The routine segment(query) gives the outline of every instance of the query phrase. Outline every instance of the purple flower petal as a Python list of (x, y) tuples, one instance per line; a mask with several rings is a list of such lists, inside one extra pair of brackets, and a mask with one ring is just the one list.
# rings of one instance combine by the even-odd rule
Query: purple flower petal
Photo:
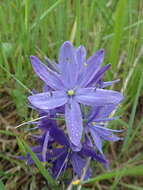
[[(46, 84), (44, 84), (43, 87), (43, 92), (47, 92), (53, 90)], [(35, 92), (34, 94), (36, 94)]]
[(92, 137), (94, 141), (94, 143), (99, 151), (100, 151), (101, 154), (103, 154), (102, 147), (102, 140), (98, 133), (97, 134), (96, 130), (94, 130), (91, 126), (90, 129), (89, 129)]
[[(27, 160), (27, 164), (30, 165), (34, 165), (35, 163), (33, 159), (30, 157), (32, 156), (28, 156)], [(41, 153), (36, 153), (37, 158), (42, 162), (43, 160)]]
[[(117, 141), (122, 139), (112, 133), (113, 132), (117, 132), (116, 130), (112, 131), (113, 130), (102, 127), (95, 125), (97, 126), (92, 126), (92, 133), (94, 131), (97, 135), (98, 136), (103, 139), (109, 141), (114, 141), (112, 142)], [(123, 131), (118, 131), (118, 132), (122, 132)], [(90, 130), (91, 132), (91, 129)]]
[(69, 137), (71, 142), (76, 146), (80, 146), (80, 139), (81, 141), (83, 127), (82, 126), (82, 117), (80, 107), (78, 103), (72, 99), (70, 103), (66, 104), (65, 111), (65, 116), (66, 124), (68, 132)]
[(120, 103), (123, 99), (123, 95), (120, 93), (116, 91), (109, 90), (99, 89), (98, 88), (95, 90), (91, 88), (80, 88), (82, 89), (78, 89), (76, 93), (75, 99), (80, 103), (91, 106), (97, 105), (95, 106), (100, 106), (112, 104), (116, 104)]
[(42, 146), (33, 146), (35, 147), (31, 147), (31, 150), (35, 153), (41, 152), (42, 150)]
[(67, 165), (68, 157), (67, 159), (68, 154), (69, 153), (65, 152), (59, 156), (58, 159), (56, 159), (53, 163), (52, 171), (53, 175), (53, 177), (57, 179), (64, 170), (66, 169)]
[(82, 151), (81, 149), (80, 154), (84, 156), (91, 157), (93, 159), (97, 160), (97, 161), (102, 163), (105, 164), (107, 163), (107, 161), (104, 156), (100, 155), (98, 155), (92, 147), (87, 146), (83, 146)]
[[(86, 161), (87, 160), (85, 160), (78, 155), (77, 153), (73, 153), (71, 157), (71, 162), (73, 169), (74, 173), (78, 175), (79, 179), (81, 177), (84, 166), (85, 168)], [(91, 171), (92, 170), (88, 169), (85, 176), (85, 179), (89, 179), (87, 178), (91, 177)]]
[(111, 86), (116, 83), (120, 81), (120, 79), (117, 79), (117, 80), (105, 82), (102, 82), (101, 86), (99, 87), (101, 88), (105, 88), (106, 87)]
[(52, 61), (47, 57), (45, 57), (45, 61), (48, 63), (48, 67), (52, 70), (58, 73), (59, 71), (58, 64), (56, 62)]
[(54, 127), (56, 124), (55, 120), (54, 120), (47, 115), (47, 117), (41, 119), (38, 123), (38, 128), (46, 132), (48, 132), (46, 131), (52, 128), (50, 127)]
[(98, 51), (92, 56), (87, 60), (85, 68), (86, 72), (86, 75), (83, 75), (82, 80), (80, 84), (81, 87), (84, 87), (88, 85), (92, 80), (95, 76), (99, 70), (101, 66), (104, 56), (104, 50), (102, 49)]
[(79, 152), (81, 149), (82, 148), (82, 144), (80, 144), (77, 146), (70, 142), (70, 149), (74, 152)]
[(72, 163), (73, 171), (79, 176), (77, 177), (81, 177), (82, 173), (82, 169), (83, 169), (85, 165), (85, 161), (75, 153), (73, 153), (71, 157), (71, 165)]
[(97, 126), (96, 124), (96, 128), (106, 131), (115, 132), (119, 133), (125, 131), (123, 130), (119, 130), (111, 129), (106, 127), (102, 127), (99, 125)]
[(43, 161), (46, 162), (46, 155), (47, 149), (49, 138), (49, 131), (46, 132), (48, 133), (46, 133), (43, 145), (42, 152)]
[(116, 120), (120, 117), (112, 117), (108, 118), (96, 119), (96, 122), (106, 122), (114, 120)]
[[(84, 143), (86, 146), (93, 147), (92, 139), (87, 135), (85, 135)], [(88, 133), (88, 129), (87, 131), (85, 130), (85, 133)], [(87, 129), (88, 128), (85, 128), (83, 129)]]
[(57, 127), (51, 127), (50, 134), (53, 139), (61, 145), (68, 146), (69, 146), (69, 143), (66, 136), (62, 130)]
[(33, 67), (34, 70), (39, 77), (49, 86), (53, 89), (58, 90), (60, 90), (64, 88), (62, 83), (58, 74), (49, 69), (48, 68), (48, 67), (41, 62), (37, 57), (33, 56), (31, 56), (30, 59), (31, 59), (31, 63)]
[(75, 55), (75, 50), (72, 44), (68, 41), (66, 41), (66, 43), (65, 41), (61, 47), (59, 57), (59, 63), (60, 71), (63, 81), (63, 82), (68, 89), (70, 89), (74, 87), (75, 87), (76, 81), (77, 81), (78, 71), (78, 66), (77, 61)]
[(76, 56), (78, 65), (78, 69), (79, 77), (80, 78), (82, 73), (84, 72), (84, 68), (85, 68), (84, 64), (86, 60), (86, 48), (85, 50), (84, 46), (79, 46), (76, 50)]
[(96, 121), (94, 122), (102, 121), (106, 118), (107, 120), (107, 118), (117, 106), (118, 105), (112, 104), (108, 105), (100, 106), (96, 106), (92, 107), (91, 113), (89, 115), (88, 119), (88, 123), (91, 122)]
[(53, 158), (58, 159), (62, 154), (66, 153), (67, 155), (67, 151), (68, 149), (64, 147), (65, 148), (53, 148), (52, 151)]
[(110, 64), (108, 64), (106, 65), (99, 70), (94, 77), (90, 82), (90, 84), (89, 82), (87, 86), (93, 86), (97, 85), (98, 82), (99, 84), (100, 79), (101, 81), (106, 71), (110, 68)]
[(28, 101), (29, 100), (31, 104), (40, 109), (44, 109), (44, 110), (48, 109), (52, 109), (63, 105), (67, 102), (67, 97), (66, 93), (65, 93), (62, 91), (54, 91), (51, 93), (48, 92), (36, 94), (28, 97)]

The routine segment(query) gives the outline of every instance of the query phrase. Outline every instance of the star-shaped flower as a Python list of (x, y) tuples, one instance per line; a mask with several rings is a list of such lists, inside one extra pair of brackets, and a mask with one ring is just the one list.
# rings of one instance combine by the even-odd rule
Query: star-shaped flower
[(106, 90), (98, 88), (95, 89), (92, 85), (96, 80), (98, 73), (100, 70), (101, 65), (104, 55), (104, 51), (100, 50), (98, 51), (86, 61), (86, 52), (83, 46), (78, 47), (80, 48), (75, 49), (70, 42), (66, 41), (61, 47), (59, 55), (59, 63), (56, 69), (58, 72), (49, 68), (45, 65), (35, 56), (31, 56), (31, 62), (34, 69), (37, 75), (49, 86), (51, 90), (49, 92), (45, 92), (33, 95), (28, 98), (31, 104), (36, 107), (43, 110), (53, 109), (61, 106), (65, 105), (65, 119), (69, 137), (71, 142), (77, 147), (81, 147), (80, 144), (82, 136), (83, 129), (82, 122), (82, 116), (80, 106), (80, 104), (91, 106), (95, 105), (100, 106), (114, 104), (118, 104), (123, 98), (122, 94), (118, 92), (110, 90)]
[(118, 132), (117, 133), (124, 131), (122, 130), (116, 130), (110, 129), (105, 126), (103, 126), (104, 123), (109, 121), (112, 120), (117, 119), (115, 118), (109, 118), (109, 116), (114, 109), (115, 109), (117, 105), (111, 104), (113, 105), (97, 106), (93, 107), (92, 110), (89, 115), (86, 128), (85, 127), (86, 134), (90, 133), (93, 139), (94, 143), (99, 151), (103, 154), (102, 148), (103, 142), (103, 140), (112, 141), (117, 141), (122, 139), (117, 136), (112, 133), (114, 132)]

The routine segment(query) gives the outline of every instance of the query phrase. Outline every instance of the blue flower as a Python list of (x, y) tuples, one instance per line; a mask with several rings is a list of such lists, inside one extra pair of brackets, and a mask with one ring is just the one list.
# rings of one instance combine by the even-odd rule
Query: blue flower
[(86, 60), (86, 53), (85, 49), (82, 45), (76, 49), (73, 47), (71, 43), (67, 41), (61, 46), (59, 56), (59, 62), (53, 70), (45, 65), (35, 56), (31, 56), (31, 62), (34, 69), (37, 75), (46, 83), (50, 90), (49, 92), (45, 92), (33, 95), (28, 97), (31, 104), (39, 109), (46, 110), (53, 109), (65, 105), (65, 119), (69, 137), (71, 142), (76, 146), (81, 147), (81, 140), (83, 131), (82, 116), (80, 104), (91, 106), (100, 106), (114, 104), (118, 104), (123, 98), (122, 94), (115, 91), (96, 88), (93, 86), (101, 80), (103, 73), (107, 70), (109, 66), (105, 67), (101, 71), (101, 64), (103, 60), (104, 55), (104, 51), (102, 49), (98, 51), (92, 56)]
[(112, 133), (114, 132), (118, 133), (124, 131), (122, 130), (114, 130), (110, 129), (105, 126), (103, 126), (104, 123), (109, 121), (112, 120), (117, 119), (115, 118), (109, 118), (109, 116), (114, 109), (115, 109), (117, 105), (111, 104), (113, 105), (97, 106), (93, 107), (88, 117), (88, 120), (86, 124), (86, 129), (85, 127), (86, 134), (88, 134), (90, 133), (93, 139), (94, 143), (99, 151), (103, 154), (102, 148), (103, 140), (112, 141), (114, 141), (112, 142), (120, 140), (122, 139)]
[[(49, 163), (51, 167), (50, 171), (52, 176), (57, 179), (67, 168), (73, 168), (73, 172), (80, 178), (82, 174), (83, 168), (85, 167), (87, 158), (89, 157), (93, 160), (95, 160), (101, 163), (105, 166), (107, 166), (108, 162), (102, 155), (98, 155), (95, 151), (93, 147), (89, 146), (88, 142), (85, 140), (80, 151), (74, 151), (72, 146), (75, 146), (70, 143), (70, 142), (67, 137), (61, 129), (55, 125), (52, 125), (49, 131), (48, 127), (41, 136), (36, 136), (35, 138), (38, 144), (37, 146), (33, 147), (31, 147), (31, 150), (36, 154), (40, 161), (45, 162), (45, 161)], [(34, 162), (31, 157), (29, 153), (28, 153), (26, 157), (19, 157), (20, 159), (24, 160), (26, 159), (28, 164), (30, 165), (34, 164)], [(89, 168), (85, 176), (85, 179), (88, 179), (90, 177), (92, 172), (90, 168)], [(43, 157), (43, 148), (45, 149), (44, 154), (44, 160)], [(47, 133), (48, 135), (48, 143), (47, 140)]]

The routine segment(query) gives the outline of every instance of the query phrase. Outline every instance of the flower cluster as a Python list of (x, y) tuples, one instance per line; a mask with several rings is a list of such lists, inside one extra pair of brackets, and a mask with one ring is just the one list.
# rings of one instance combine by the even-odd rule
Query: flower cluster
[[(72, 168), (74, 173), (80, 178), (82, 174), (82, 170), (85, 166), (88, 157), (96, 161), (101, 163), (106, 167), (108, 167), (108, 162), (103, 153), (102, 145), (104, 140), (111, 141), (117, 141), (121, 138), (112, 133), (121, 132), (121, 130), (114, 130), (107, 128), (107, 122), (116, 118), (109, 117), (111, 113), (119, 104), (123, 98), (122, 94), (116, 91), (104, 89), (119, 80), (104, 82), (103, 79), (105, 72), (109, 69), (110, 65), (101, 66), (104, 56), (104, 50), (102, 49), (98, 51), (92, 56), (86, 60), (86, 50), (82, 45), (75, 49), (69, 41), (63, 43), (60, 49), (58, 63), (53, 62), (46, 58), (47, 65), (42, 63), (37, 57), (33, 56), (30, 57), (33, 68), (36, 73), (44, 83), (43, 93), (34, 92), (28, 99), (32, 107), (37, 110), (38, 114), (41, 119), (36, 123), (37, 127), (41, 130), (41, 135), (34, 137), (38, 145), (31, 148), (40, 160), (40, 161), (47, 162), (50, 164), (49, 170), (52, 176), (57, 179), (67, 168)], [(29, 154), (27, 154), (27, 160), (28, 164), (33, 164), (33, 161)], [(89, 168), (86, 173), (85, 180), (91, 176), (91, 169)], [(63, 121), (61, 125), (59, 119)]]

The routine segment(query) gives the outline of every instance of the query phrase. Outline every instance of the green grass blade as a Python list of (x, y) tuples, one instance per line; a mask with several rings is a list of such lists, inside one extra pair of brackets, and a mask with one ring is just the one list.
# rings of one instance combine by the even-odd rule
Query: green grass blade
[(29, 13), (28, 15), (29, 11), (29, 6), (30, 2), (31, 1), (27, 0), (25, 2), (25, 30), (27, 33), (28, 29), (28, 17)]
[(6, 189), (2, 181), (0, 179), (0, 190), (6, 190)]
[(107, 179), (112, 179), (113, 177), (120, 176), (122, 177), (127, 176), (142, 176), (143, 174), (143, 165), (139, 166), (132, 166), (132, 167), (130, 166), (115, 170), (116, 171), (107, 172), (98, 176), (94, 178), (92, 178), (86, 181), (82, 182), (82, 184), (91, 183), (97, 182), (100, 181)]
[[(46, 16), (58, 6), (63, 0), (60, 0), (55, 3), (48, 9), (40, 16), (39, 21), (43, 20)], [(37, 23), (36, 21), (31, 27), (32, 30), (34, 27), (36, 27)]]
[(141, 120), (134, 131), (135, 132), (131, 134), (133, 135), (129, 138), (128, 146), (132, 143), (134, 139), (137, 135), (139, 131), (143, 125), (143, 117)]
[(77, 24), (76, 39), (76, 46), (79, 46), (80, 44), (81, 30), (81, 14), (80, 16), (81, 10), (81, 4), (80, 0), (77, 0), (75, 6), (76, 4), (76, 20)]
[[(138, 27), (138, 26), (143, 24), (143, 19), (142, 19), (138, 21), (123, 28), (123, 31), (127, 31), (133, 28)], [(106, 40), (113, 37), (115, 34), (116, 33), (109, 33), (111, 34), (107, 34), (106, 36), (103, 36), (102, 40)]]
[(0, 134), (6, 135), (9, 136), (18, 136), (18, 135), (12, 132), (4, 130), (0, 130)]
[(112, 41), (111, 48), (111, 52), (110, 61), (112, 65), (113, 70), (115, 70), (115, 67), (117, 63), (118, 59), (119, 52), (120, 48), (120, 44), (122, 39), (122, 35), (124, 22), (125, 17), (124, 17), (126, 10), (126, 8), (127, 0), (120, 0), (118, 3), (115, 14), (114, 32), (115, 34)]
[(13, 174), (0, 170), (0, 177), (2, 181), (2, 178), (10, 178), (8, 177), (13, 176)]
[(32, 93), (32, 91), (18, 79), (12, 74), (4, 67), (0, 64), (0, 67), (10, 76), (21, 86), (30, 93)]
[(135, 117), (137, 107), (138, 103), (138, 101), (140, 94), (142, 86), (143, 80), (143, 75), (140, 79), (136, 95), (133, 106), (129, 122), (129, 126), (126, 137), (125, 136), (125, 140), (123, 146), (122, 152), (123, 152), (128, 148), (128, 144), (132, 130), (133, 125)]
[(23, 156), (26, 156), (25, 148), (20, 138), (17, 137), (16, 140), (17, 138), (17, 143), (21, 153), (22, 153)]
[(133, 185), (129, 184), (121, 183), (121, 185), (129, 189), (138, 190), (143, 190), (143, 188), (141, 187), (140, 187)]
[(112, 27), (113, 25), (113, 21), (111, 15), (112, 15), (112, 11), (108, 8), (107, 9), (106, 4), (104, 0), (99, 0), (101, 1), (96, 0), (96, 3), (101, 15), (102, 15), (102, 16), (107, 24)]
[(121, 119), (116, 120), (120, 123), (118, 124), (122, 124), (121, 125), (126, 127), (128, 129), (129, 128), (129, 124), (123, 120)]
[(25, 169), (25, 164), (22, 163), (14, 157), (8, 156), (6, 154), (0, 153), (0, 158), (1, 158), (11, 163), (12, 164), (14, 164), (21, 167), (21, 168)]

